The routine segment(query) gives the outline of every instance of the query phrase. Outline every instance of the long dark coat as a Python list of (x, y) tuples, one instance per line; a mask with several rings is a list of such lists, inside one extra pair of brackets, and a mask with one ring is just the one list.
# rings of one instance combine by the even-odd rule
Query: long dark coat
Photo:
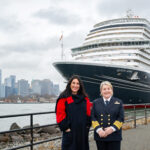
[[(62, 150), (89, 150), (89, 146), (88, 139), (89, 128), (91, 124), (90, 117), (91, 113), (90, 108), (91, 105), (89, 99), (86, 97), (81, 96), (77, 95), (71, 95), (73, 96), (60, 98), (57, 100), (56, 109), (56, 116), (57, 122), (60, 128), (63, 133), (62, 146)], [(69, 132), (65, 132), (69, 127), (72, 130)]]

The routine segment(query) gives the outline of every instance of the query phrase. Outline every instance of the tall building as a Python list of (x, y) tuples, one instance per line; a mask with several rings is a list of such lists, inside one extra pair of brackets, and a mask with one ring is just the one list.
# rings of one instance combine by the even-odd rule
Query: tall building
[(10, 78), (6, 78), (4, 79), (5, 93), (5, 97), (7, 97), (11, 95), (12, 95), (11, 84), (11, 79)]
[(27, 80), (21, 79), (22, 80), (18, 80), (18, 95), (25, 96), (29, 95), (29, 84)]
[(15, 75), (11, 75), (10, 77), (11, 83), (12, 94), (15, 95), (17, 94), (17, 90), (15, 86), (16, 82), (16, 76)]
[(0, 99), (2, 96), (1, 90), (2, 82), (2, 73), (0, 68)]
[(59, 85), (58, 84), (54, 84), (53, 87), (53, 94), (57, 96), (60, 94)]
[(45, 95), (46, 94), (50, 95), (53, 94), (53, 82), (48, 79), (45, 79), (41, 81), (41, 95)]
[(37, 94), (41, 95), (41, 81), (39, 80), (32, 80), (31, 82), (31, 86), (32, 92), (33, 94)]
[(10, 75), (9, 79), (10, 77), (10, 80), (12, 89), (16, 88), (15, 87), (16, 77), (15, 75)]
[(10, 78), (5, 78), (4, 81), (5, 86), (11, 87), (11, 82)]
[(5, 88), (5, 97), (7, 97), (11, 95), (16, 95), (15, 84), (16, 78), (17, 77), (13, 75), (9, 76), (11, 77), (5, 78), (4, 82)]
[(4, 84), (1, 84), (1, 92), (0, 90), (1, 96), (0, 97), (3, 98), (5, 98), (6, 97), (5, 86)]
[(2, 82), (2, 72), (0, 68), (0, 86)]

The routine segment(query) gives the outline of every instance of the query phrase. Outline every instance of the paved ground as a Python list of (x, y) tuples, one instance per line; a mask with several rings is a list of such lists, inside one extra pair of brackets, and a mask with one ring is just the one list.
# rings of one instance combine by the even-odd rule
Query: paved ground
[[(123, 131), (123, 140), (121, 144), (122, 144), (121, 149), (122, 150), (150, 150), (150, 124), (146, 125), (141, 125), (139, 126), (135, 129), (129, 129), (125, 131)], [(91, 140), (90, 143), (90, 150), (97, 150), (96, 148), (95, 141)]]

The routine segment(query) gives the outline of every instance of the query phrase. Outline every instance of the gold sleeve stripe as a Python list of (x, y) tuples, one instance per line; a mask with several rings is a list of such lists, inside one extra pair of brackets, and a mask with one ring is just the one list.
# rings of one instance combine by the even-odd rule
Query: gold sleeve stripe
[(92, 121), (92, 127), (95, 128), (98, 126), (99, 126), (99, 125), (98, 121)]
[(123, 123), (124, 122), (116, 121), (115, 120), (114, 125), (119, 129), (122, 127)]

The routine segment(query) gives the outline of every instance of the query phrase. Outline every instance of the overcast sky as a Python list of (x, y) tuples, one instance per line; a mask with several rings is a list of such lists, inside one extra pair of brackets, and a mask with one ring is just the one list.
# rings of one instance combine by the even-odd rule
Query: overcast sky
[(53, 62), (59, 60), (61, 57), (61, 48), (59, 39), (63, 30), (64, 40), (64, 51), (66, 59), (70, 59), (70, 49), (81, 45), (83, 42), (86, 36), (92, 28), (94, 24), (109, 19), (113, 19), (127, 16), (126, 15), (126, 10), (132, 9), (134, 15), (141, 17), (146, 18), (150, 21), (150, 0), (133, 0), (135, 1), (127, 0), (0, 0), (0, 68), (2, 71), (3, 79), (11, 75), (16, 75), (18, 81), (20, 79), (25, 79), (30, 81), (33, 79), (51, 79), (55, 83), (59, 83), (63, 89), (63, 81), (61, 76), (55, 69), (52, 65)]

